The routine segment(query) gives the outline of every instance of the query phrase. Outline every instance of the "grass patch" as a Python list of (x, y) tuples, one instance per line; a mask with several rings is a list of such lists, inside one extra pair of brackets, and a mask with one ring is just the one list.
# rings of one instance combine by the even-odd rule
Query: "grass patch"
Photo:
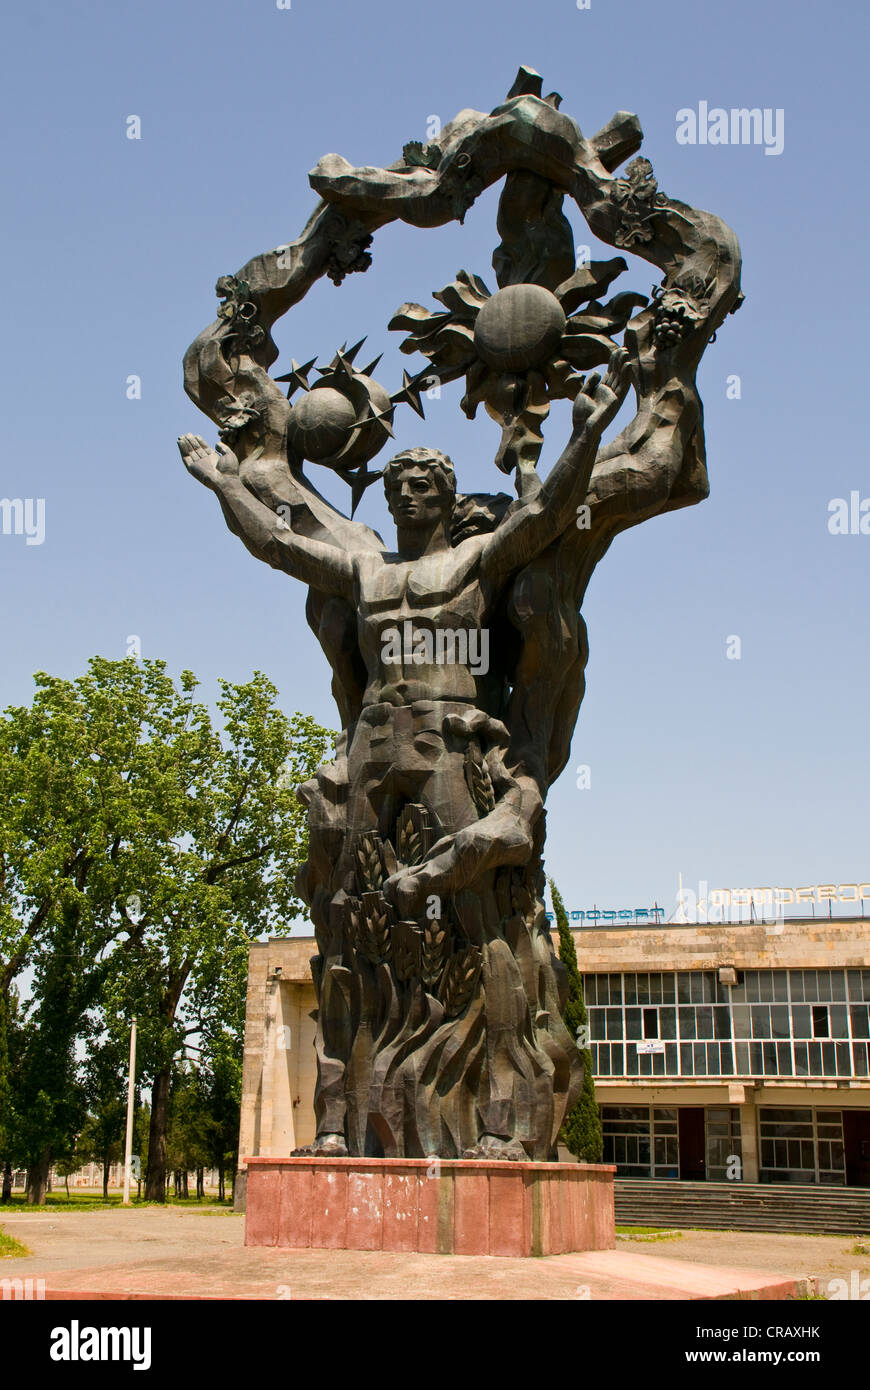
[(618, 1238), (636, 1241), (657, 1241), (672, 1240), (682, 1238), (683, 1231), (655, 1227), (635, 1226), (616, 1226), (615, 1230)]
[(17, 1258), (30, 1256), (33, 1252), (25, 1245), (6, 1233), (0, 1227), (0, 1259), (7, 1258)]
[[(0, 1210), (26, 1210), (30, 1213), (45, 1211), (72, 1210), (78, 1211), (105, 1210), (122, 1208), (122, 1193), (110, 1193), (108, 1199), (104, 1199), (101, 1192), (71, 1191), (68, 1198), (64, 1190), (47, 1194), (44, 1206), (28, 1206), (23, 1192), (14, 1194), (10, 1202), (0, 1205)], [(151, 1202), (131, 1196), (131, 1207), (142, 1208), (153, 1206), (164, 1207), (173, 1207), (183, 1210), (231, 1210), (233, 1202), (231, 1195), (222, 1200), (209, 1195), (202, 1199), (192, 1197), (188, 1199), (178, 1198), (172, 1195), (163, 1203)]]

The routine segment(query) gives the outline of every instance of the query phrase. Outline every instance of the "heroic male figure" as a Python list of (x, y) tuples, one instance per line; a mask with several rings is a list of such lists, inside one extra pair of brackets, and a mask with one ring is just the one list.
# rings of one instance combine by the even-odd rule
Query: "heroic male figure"
[[(251, 549), (267, 562), (325, 594), (347, 600), (358, 614), (358, 637), (367, 677), (362, 713), (348, 746), (349, 798), (348, 828), (357, 834), (390, 814), (390, 799), (405, 795), (399, 781), (429, 808), (443, 839), (424, 864), (404, 869), (384, 886), (404, 916), (418, 910), (428, 894), (461, 887), (483, 868), (516, 861), (531, 848), (528, 816), (515, 816), (507, 805), (482, 836), (476, 816), (456, 805), (455, 780), (442, 768), (438, 774), (412, 746), (426, 724), (438, 738), (445, 717), (469, 715), (479, 706), (478, 680), (466, 665), (455, 663), (401, 666), (383, 662), (383, 632), (408, 620), (431, 631), (440, 628), (479, 630), (487, 626), (509, 580), (571, 526), (586, 495), (601, 433), (616, 413), (628, 387), (627, 353), (619, 348), (612, 355), (604, 381), (595, 374), (586, 381), (574, 404), (572, 437), (537, 495), (511, 507), (494, 531), (450, 544), (450, 520), (456, 498), (452, 467), (442, 454), (417, 449), (400, 454), (385, 469), (385, 490), (397, 532), (397, 552), (353, 551), (295, 533), (244, 486), (235, 454), (222, 444), (214, 452), (199, 436), (185, 435), (178, 442), (187, 470), (219, 496)], [(373, 779), (373, 743), (379, 747), (374, 766), (393, 767), (393, 785), (378, 787)], [(396, 712), (422, 703), (428, 708), (418, 713), (418, 728)], [(411, 731), (410, 739), (394, 736), (400, 726)]]
[[(306, 786), (311, 836), (306, 890), (320, 950), (319, 983), (344, 970), (347, 945), (343, 926), (336, 938), (335, 917), (355, 897), (359, 837), (374, 830), (386, 840), (405, 804), (425, 808), (435, 843), (417, 863), (398, 865), (381, 888), (400, 920), (417, 919), (433, 894), (456, 900), (468, 886), (483, 886), (501, 866), (529, 866), (542, 839), (543, 786), (510, 754), (508, 729), (494, 716), (491, 684), (461, 663), (385, 660), (384, 633), (411, 621), (417, 631), (479, 631), (489, 626), (517, 574), (572, 526), (584, 499), (602, 431), (617, 412), (628, 385), (627, 353), (614, 351), (604, 380), (590, 376), (575, 400), (571, 440), (537, 494), (509, 507), (494, 531), (451, 541), (456, 486), (450, 461), (436, 451), (408, 450), (391, 460), (385, 471), (385, 490), (397, 531), (396, 552), (379, 551), (367, 543), (354, 550), (296, 533), (245, 486), (235, 454), (222, 445), (214, 452), (196, 435), (178, 441), (187, 470), (218, 494), (227, 518), (253, 553), (355, 611), (358, 647), (366, 672), (359, 716), (347, 731), (345, 755)], [(482, 955), (489, 981), (486, 1014), (487, 1098), (479, 1101), (479, 1151), (496, 1156), (527, 1157), (517, 1134), (524, 1134), (536, 1157), (549, 1157), (552, 1123), (528, 1119), (541, 1092), (541, 1067), (580, 1068), (565, 1044), (530, 1042), (533, 1061), (524, 1055), (526, 1028), (561, 1031), (555, 957), (549, 942), (529, 982), (531, 1015), (527, 1026), (517, 1014), (518, 971), (489, 927), (460, 912), (466, 938)], [(355, 1127), (357, 1149), (366, 1143), (364, 1118), (348, 1116), (347, 1043), (326, 987), (322, 987), (318, 1017), (317, 1153), (347, 1153), (346, 1126)], [(492, 809), (483, 815), (465, 779), (469, 741), (499, 748)], [(340, 849), (323, 785), (336, 775), (341, 779)], [(376, 1100), (360, 1100), (356, 1083), (350, 1107), (377, 1109)], [(378, 1095), (377, 1061), (372, 1064), (371, 1094)], [(432, 1111), (430, 1137), (440, 1123)]]

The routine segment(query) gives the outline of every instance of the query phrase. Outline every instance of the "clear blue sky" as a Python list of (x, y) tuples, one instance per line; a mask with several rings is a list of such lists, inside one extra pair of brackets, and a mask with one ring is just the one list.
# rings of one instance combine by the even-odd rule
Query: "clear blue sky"
[[(827, 529), (829, 499), (870, 494), (867, 446), (860, 429), (867, 388), (867, 10), (855, 2), (803, 7), (783, 0), (740, 0), (712, 9), (691, 0), (594, 0), (585, 12), (571, 0), (414, 4), (393, 0), (296, 0), (284, 11), (271, 0), (99, 0), (77, 7), (34, 1), (7, 14), (3, 93), (5, 443), (0, 496), (46, 499), (45, 543), (27, 547), (22, 536), (0, 536), (4, 639), (0, 702), (28, 701), (35, 669), (75, 676), (93, 653), (123, 657), (129, 633), (140, 635), (144, 655), (194, 669), (211, 699), (220, 675), (239, 681), (260, 667), (278, 683), (283, 704), (334, 725), (327, 664), (304, 620), (302, 587), (256, 563), (225, 528), (214, 500), (185, 474), (174, 444), (179, 432), (215, 433), (182, 392), (181, 354), (214, 313), (216, 277), (299, 233), (315, 202), (306, 173), (331, 150), (356, 163), (389, 164), (436, 114), (444, 123), (465, 106), (487, 111), (504, 97), (521, 62), (536, 67), (589, 135), (621, 108), (638, 113), (661, 188), (730, 222), (743, 242), (745, 307), (722, 328), (701, 369), (712, 493), (702, 506), (652, 521), (617, 540), (595, 574), (585, 606), (592, 653), (571, 764), (550, 796), (548, 866), (570, 907), (673, 904), (677, 872), (715, 885), (832, 883), (870, 877), (867, 829), (870, 536), (832, 536)], [(382, 382), (396, 390), (404, 364), (385, 325), (401, 301), (424, 301), (463, 265), (490, 282), (496, 192), (490, 191), (459, 226), (425, 233), (394, 224), (376, 235), (373, 268), (335, 288), (325, 279), (277, 326), (282, 368), (367, 334)], [(498, 487), (495, 424), (461, 417), (458, 384), (429, 406), (425, 424), (407, 410), (396, 422), (399, 446), (429, 442), (452, 454), (463, 490)], [(698, 105), (784, 109), (785, 150), (772, 158), (756, 146), (680, 146), (675, 139), (677, 110)], [(654, 270), (634, 258), (621, 284), (649, 292)], [(390, 523), (373, 489), (359, 515), (382, 530)], [(556, 456), (566, 416), (553, 414), (544, 463)], [(142, 400), (126, 400), (126, 377), (141, 375)], [(578, 791), (572, 770), (588, 763), (592, 788)], [(726, 400), (725, 380), (739, 373), (743, 399)], [(742, 660), (725, 659), (728, 636), (742, 638)], [(142, 140), (126, 139), (126, 117), (141, 117)]]

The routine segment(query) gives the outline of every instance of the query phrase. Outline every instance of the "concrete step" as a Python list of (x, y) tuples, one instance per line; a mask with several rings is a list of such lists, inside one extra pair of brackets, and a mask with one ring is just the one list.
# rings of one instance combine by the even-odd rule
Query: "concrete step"
[(836, 1188), (783, 1184), (694, 1183), (671, 1180), (617, 1179), (615, 1183), (615, 1207), (617, 1224), (655, 1225), (712, 1229), (827, 1232), (861, 1235), (870, 1233), (870, 1189)]

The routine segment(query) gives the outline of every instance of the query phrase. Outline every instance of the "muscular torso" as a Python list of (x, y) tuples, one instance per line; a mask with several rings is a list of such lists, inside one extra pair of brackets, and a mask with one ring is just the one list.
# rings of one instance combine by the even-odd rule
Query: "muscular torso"
[(488, 657), (487, 602), (479, 574), (479, 561), (485, 538), (474, 537), (447, 551), (409, 561), (385, 554), (358, 554), (354, 559), (354, 584), (359, 642), (368, 677), (363, 705), (378, 703), (410, 704), (419, 699), (477, 701), (476, 673), (481, 675), (481, 658)]

